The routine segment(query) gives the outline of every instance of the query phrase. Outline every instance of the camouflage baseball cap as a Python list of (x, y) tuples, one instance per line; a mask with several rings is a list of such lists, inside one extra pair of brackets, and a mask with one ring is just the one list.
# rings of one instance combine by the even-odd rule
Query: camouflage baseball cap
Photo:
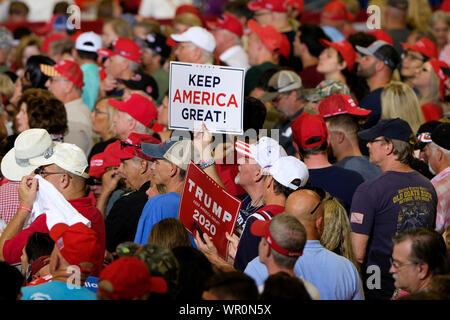
[(351, 93), (349, 87), (341, 81), (332, 79), (328, 79), (320, 82), (315, 88), (304, 90), (305, 97), (308, 101), (312, 102), (319, 101), (330, 96), (334, 94), (345, 94), (351, 96)]
[(174, 290), (177, 288), (178, 284), (179, 273), (180, 269), (178, 261), (175, 256), (170, 249), (160, 247), (154, 244), (145, 244), (141, 249), (136, 252), (136, 256), (146, 263), (146, 264), (149, 269), (152, 276), (161, 277), (165, 279), (168, 285), (169, 292)]

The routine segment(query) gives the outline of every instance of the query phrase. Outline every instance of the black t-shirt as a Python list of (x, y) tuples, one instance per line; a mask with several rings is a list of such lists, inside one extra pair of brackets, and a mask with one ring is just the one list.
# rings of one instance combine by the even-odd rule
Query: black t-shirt
[(150, 185), (150, 181), (142, 185), (140, 189), (124, 195), (117, 200), (115, 202), (110, 212), (105, 221), (106, 241), (106, 249), (110, 252), (114, 252), (118, 244), (127, 241), (134, 241), (135, 236), (139, 220), (143, 209), (148, 200), (146, 192)]
[(325, 168), (313, 169), (308, 169), (309, 173), (309, 181), (312, 186), (321, 188), (326, 191), (332, 196), (338, 199), (347, 211), (349, 213), (354, 192), (360, 184), (364, 182), (363, 177), (358, 173), (354, 171), (335, 166), (330, 166)]

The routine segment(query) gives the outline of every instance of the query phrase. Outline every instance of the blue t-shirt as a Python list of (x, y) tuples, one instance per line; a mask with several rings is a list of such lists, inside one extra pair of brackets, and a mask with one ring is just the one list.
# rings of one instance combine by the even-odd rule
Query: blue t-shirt
[(360, 174), (354, 171), (334, 166), (329, 166), (329, 167), (314, 169), (308, 169), (309, 173), (309, 182), (315, 187), (321, 188), (328, 192), (330, 195), (338, 199), (347, 211), (347, 214), (350, 209), (353, 195), (356, 189), (364, 180)]
[(362, 274), (363, 278), (371, 276), (369, 266), (378, 266), (381, 273), (381, 290), (374, 289), (367, 291), (371, 294), (389, 299), (394, 290), (394, 280), (389, 272), (391, 264), (390, 260), (393, 248), (392, 237), (398, 233), (417, 228), (426, 228), (434, 231), (436, 218), (437, 196), (434, 188), (429, 180), (416, 171), (410, 172), (402, 172), (388, 171), (375, 178), (367, 181), (357, 188), (352, 202), (350, 223), (353, 232), (369, 236), (364, 262), (362, 266)]
[(143, 209), (141, 216), (139, 220), (134, 242), (143, 245), (147, 244), (149, 235), (151, 230), (155, 224), (162, 220), (166, 218), (178, 218), (178, 212), (181, 195), (173, 192), (171, 192), (164, 194), (155, 196), (149, 199)]
[(91, 111), (94, 109), (96, 100), (97, 100), (100, 82), (99, 73), (99, 69), (97, 65), (93, 63), (87, 63), (80, 66), (83, 73), (83, 78), (84, 84), (82, 88), (82, 99), (84, 103), (88, 106)]
[(371, 163), (365, 156), (351, 156), (343, 159), (333, 164), (336, 166), (357, 172), (363, 177), (364, 181), (374, 178), (381, 174), (381, 169), (375, 165)]
[(85, 287), (71, 286), (64, 282), (56, 281), (49, 281), (49, 282), (34, 286), (22, 287), (21, 290), (22, 294), (21, 300), (96, 300), (96, 294), (92, 291)]
[(377, 124), (380, 119), (381, 115), (382, 108), (381, 103), (381, 95), (384, 88), (382, 87), (372, 91), (368, 94), (360, 101), (359, 106), (365, 109), (372, 110), (371, 114), (369, 115), (368, 120), (362, 127), (362, 129), (367, 129), (372, 127)]
[[(303, 254), (297, 261), (294, 267), (294, 271), (295, 275), (302, 278), (316, 287), (319, 291), (321, 300), (364, 300), (364, 294), (362, 284), (356, 267), (347, 259), (332, 252), (323, 247), (318, 240), (308, 240), (304, 248)], [(268, 272), (266, 266), (259, 261), (259, 257), (255, 257), (247, 266), (244, 272), (255, 280), (257, 286), (262, 285), (268, 277)]]

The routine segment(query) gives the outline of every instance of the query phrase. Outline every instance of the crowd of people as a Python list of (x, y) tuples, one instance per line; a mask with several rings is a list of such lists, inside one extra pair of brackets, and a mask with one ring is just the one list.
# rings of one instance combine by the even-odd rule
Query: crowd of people
[[(450, 289), (450, 0), (433, 7), (428, 1), (399, 0), (369, 1), (380, 6), (380, 28), (373, 30), (356, 18), (366, 9), (357, 1), (256, 0), (200, 1), (13, 1), (3, 0), (0, 31), (0, 146), (1, 168), (0, 193), (0, 299), (19, 300), (449, 300)], [(175, 130), (170, 126), (170, 61), (244, 68), (243, 135), (210, 133), (207, 122), (194, 131)], [(179, 218), (183, 190), (191, 161), (204, 171), (217, 185), (242, 202), (233, 233), (226, 233), (228, 257), (222, 257), (207, 230), (190, 232)], [(102, 24), (101, 33), (71, 27), (69, 5), (78, 4), (83, 18), (93, 14)], [(46, 22), (36, 28), (35, 21)], [(315, 12), (319, 22), (312, 21)]]

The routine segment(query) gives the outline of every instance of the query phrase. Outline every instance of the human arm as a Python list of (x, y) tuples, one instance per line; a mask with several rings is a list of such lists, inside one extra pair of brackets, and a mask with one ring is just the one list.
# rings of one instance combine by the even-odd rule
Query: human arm
[(20, 207), (25, 207), (31, 209), (35, 200), (38, 186), (38, 181), (30, 175), (22, 178), (18, 188), (19, 200), (20, 205), (13, 219), (10, 221), (0, 237), (0, 260), (3, 261), (5, 260), (3, 253), (4, 246), (6, 241), (11, 239), (21, 232), (31, 212), (27, 210)]
[(367, 246), (369, 238), (369, 236), (367, 235), (354, 232), (351, 232), (351, 239), (354, 252), (356, 258), (359, 263), (363, 263), (366, 253)]
[(102, 179), (102, 191), (97, 201), (96, 207), (102, 214), (105, 218), (107, 204), (112, 193), (116, 190), (118, 183), (120, 179), (120, 175), (118, 174), (117, 170), (109, 170), (103, 174)]
[(199, 151), (201, 158), (201, 163), (214, 163), (203, 169), (205, 173), (213, 179), (217, 183), (223, 188), (226, 189), (226, 188), (219, 175), (216, 166), (215, 167), (214, 153), (212, 145), (213, 137), (204, 124), (202, 124), (202, 131), (194, 132), (194, 147)]

